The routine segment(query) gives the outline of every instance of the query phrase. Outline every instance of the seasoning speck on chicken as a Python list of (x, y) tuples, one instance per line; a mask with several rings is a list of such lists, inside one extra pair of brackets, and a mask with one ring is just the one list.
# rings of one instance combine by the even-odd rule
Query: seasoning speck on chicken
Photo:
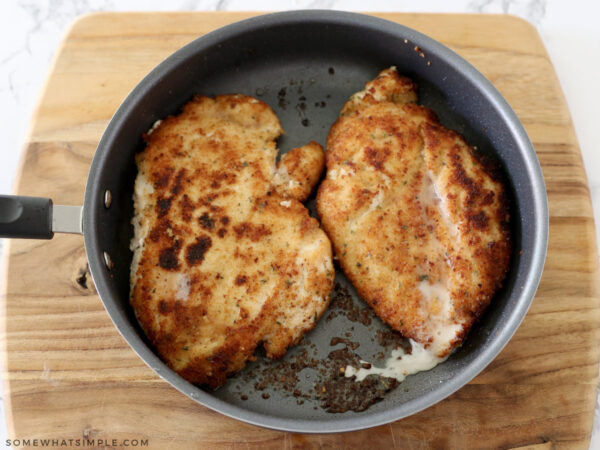
[(291, 151), (276, 164), (277, 150), (275, 140), (283, 131), (275, 113), (263, 102), (244, 95), (225, 95), (214, 98), (196, 97), (185, 106), (179, 115), (165, 118), (145, 136), (146, 147), (136, 158), (138, 173), (135, 181), (130, 302), (143, 329), (163, 360), (189, 382), (214, 387), (224, 384), (228, 375), (241, 370), (261, 343), (270, 358), (278, 358), (312, 328), (328, 305), (334, 275), (330, 241), (302, 204), (318, 180), (324, 164), (323, 149), (315, 142)]
[(509, 218), (505, 190), (459, 134), (443, 127), (430, 109), (417, 105), (417, 86), (411, 79), (400, 76), (393, 67), (381, 72), (378, 77), (367, 83), (364, 90), (353, 95), (344, 106), (328, 137), (326, 156), (327, 175), (317, 194), (317, 211), (342, 268), (361, 296), (384, 321), (407, 337), (424, 346), (437, 358), (444, 358), (462, 342), (467, 332), (489, 304), (494, 292), (500, 287), (508, 268), (511, 249), (508, 222)]

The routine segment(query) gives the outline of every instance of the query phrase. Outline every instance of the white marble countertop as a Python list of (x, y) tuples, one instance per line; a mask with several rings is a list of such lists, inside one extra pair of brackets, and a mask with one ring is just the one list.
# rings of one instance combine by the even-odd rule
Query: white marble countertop
[[(443, 0), (408, 1), (404, 0), (281, 0), (175, 0), (168, 2), (157, 0), (136, 1), (132, 0), (7, 0), (2, 3), (0, 19), (0, 102), (0, 128), (4, 143), (0, 152), (0, 194), (11, 193), (19, 158), (33, 111), (52, 57), (67, 26), (78, 16), (92, 11), (163, 11), (187, 10), (268, 11), (298, 9), (331, 9), (357, 11), (509, 13), (522, 17), (536, 26), (550, 55), (570, 109), (588, 177), (594, 211), (597, 218), (600, 210), (600, 135), (597, 131), (597, 113), (593, 110), (600, 99), (600, 27), (596, 24), (600, 13), (600, 2), (585, 0), (459, 0), (450, 2)], [(591, 448), (600, 448), (600, 405), (597, 401)], [(0, 411), (0, 448), (6, 444), (6, 430), (3, 411)], [(599, 220), (595, 225), (599, 236), (600, 224)]]

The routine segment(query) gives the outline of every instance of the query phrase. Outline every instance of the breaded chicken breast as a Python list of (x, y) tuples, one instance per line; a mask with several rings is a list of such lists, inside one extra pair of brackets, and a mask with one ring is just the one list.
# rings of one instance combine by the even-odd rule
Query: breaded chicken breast
[(511, 247), (508, 224), (509, 218), (505, 189), (460, 135), (443, 127), (431, 110), (416, 104), (417, 85), (401, 75), (393, 67), (382, 72), (361, 91), (351, 97), (342, 110), (327, 139), (326, 161), (327, 175), (319, 189), (317, 197), (317, 211), (342, 268), (361, 296), (385, 322), (405, 336), (423, 345), (437, 356), (443, 358), (459, 345), (472, 325), (482, 313), (501, 284), (508, 269)]
[(241, 95), (226, 95), (213, 98), (197, 97), (185, 105), (182, 112), (159, 123), (145, 136), (146, 147), (136, 158), (138, 174), (135, 180), (131, 280), (130, 302), (142, 327), (164, 361), (189, 382), (215, 387), (224, 383), (228, 375), (241, 370), (261, 343), (270, 358), (278, 358), (314, 326), (328, 305), (334, 274), (330, 241), (302, 204), (317, 182), (324, 166), (324, 152), (316, 142), (290, 151), (276, 164), (277, 150), (275, 140), (283, 131), (279, 121), (269, 106), (254, 98)]

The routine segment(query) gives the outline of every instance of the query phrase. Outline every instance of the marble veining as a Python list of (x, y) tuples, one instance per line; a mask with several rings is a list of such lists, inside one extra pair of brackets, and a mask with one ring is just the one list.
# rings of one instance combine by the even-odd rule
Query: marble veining
[(544, 17), (546, 10), (546, 0), (476, 0), (467, 3), (467, 10), (479, 13), (495, 13), (512, 14), (524, 18), (533, 24), (538, 25)]

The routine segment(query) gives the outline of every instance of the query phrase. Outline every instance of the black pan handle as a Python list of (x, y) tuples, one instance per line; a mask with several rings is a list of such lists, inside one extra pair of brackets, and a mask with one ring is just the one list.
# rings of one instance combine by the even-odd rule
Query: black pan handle
[(52, 239), (54, 232), (82, 233), (81, 220), (82, 207), (54, 205), (51, 199), (45, 198), (20, 196), (0, 195), (0, 238)]

